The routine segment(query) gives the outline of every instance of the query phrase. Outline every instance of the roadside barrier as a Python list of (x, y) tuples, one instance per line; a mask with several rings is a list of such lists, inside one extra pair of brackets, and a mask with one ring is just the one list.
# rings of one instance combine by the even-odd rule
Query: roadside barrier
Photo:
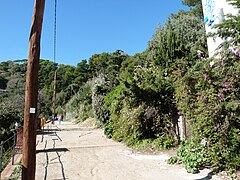
[(12, 162), (12, 166), (14, 163), (14, 157), (17, 152), (22, 149), (22, 133), (23, 133), (21, 128), (18, 128), (14, 133), (12, 136), (5, 140), (0, 142), (0, 180), (1, 178), (1, 174), (4, 169), (8, 164), (11, 160)]

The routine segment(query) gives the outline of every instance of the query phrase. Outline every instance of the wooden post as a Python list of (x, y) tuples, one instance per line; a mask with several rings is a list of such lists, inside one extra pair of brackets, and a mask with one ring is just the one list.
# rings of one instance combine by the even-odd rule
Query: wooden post
[(2, 167), (2, 163), (3, 151), (2, 153), (3, 149), (3, 141), (1, 141), (0, 144), (0, 178), (1, 180)]
[(52, 107), (52, 124), (54, 124), (56, 111), (56, 87), (57, 81), (56, 83), (57, 79), (57, 67), (55, 62), (56, 58), (56, 41), (57, 37), (56, 39), (57, 31), (56, 33), (57, 27), (56, 29), (57, 21), (57, 0), (55, 0), (54, 3), (55, 6), (54, 11), (54, 50), (53, 48), (54, 52), (54, 87)]
[(15, 131), (14, 133), (14, 141), (12, 149), (12, 165), (14, 165), (14, 161), (15, 151), (16, 141), (17, 135)]
[(56, 76), (57, 76), (55, 64), (54, 65), (54, 87), (53, 98), (52, 113), (52, 124), (54, 124), (56, 111)]
[(40, 43), (42, 27), (43, 17), (45, 4), (45, 0), (36, 0), (33, 13), (31, 29), (29, 41), (29, 49), (27, 73), (26, 79), (25, 96), (24, 122), (23, 142), (22, 165), (22, 180), (35, 180), (36, 158), (36, 139), (37, 117), (37, 111), (38, 89), (38, 72), (39, 68), (40, 48)]

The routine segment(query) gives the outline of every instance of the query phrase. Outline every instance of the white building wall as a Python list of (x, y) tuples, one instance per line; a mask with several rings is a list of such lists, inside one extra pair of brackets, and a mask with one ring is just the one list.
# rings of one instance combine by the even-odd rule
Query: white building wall
[[(227, 2), (226, 0), (202, 0), (203, 10), (204, 14), (204, 18), (206, 33), (214, 32), (215, 31), (213, 27), (215, 25), (220, 23), (224, 20), (224, 16), (227, 14), (237, 15), (239, 10)], [(208, 47), (209, 57), (213, 57), (216, 52), (216, 50), (218, 47), (224, 40), (220, 38), (213, 38), (209, 37), (207, 40)]]

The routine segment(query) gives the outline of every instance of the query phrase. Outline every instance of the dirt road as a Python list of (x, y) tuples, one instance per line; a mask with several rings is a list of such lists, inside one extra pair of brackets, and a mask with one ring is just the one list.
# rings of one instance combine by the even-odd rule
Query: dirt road
[(46, 130), (37, 136), (37, 158), (36, 179), (41, 180), (45, 179), (50, 180), (63, 180), (67, 179), (72, 180), (184, 180), (217, 179), (221, 179), (217, 177), (212, 177), (208, 170), (204, 170), (197, 174), (188, 174), (184, 168), (180, 165), (168, 165), (165, 161), (169, 158), (167, 154), (162, 153), (155, 155), (146, 155), (134, 152), (122, 144), (106, 138), (101, 129), (88, 129), (80, 127), (69, 122), (65, 122), (60, 125), (49, 125), (50, 132)]

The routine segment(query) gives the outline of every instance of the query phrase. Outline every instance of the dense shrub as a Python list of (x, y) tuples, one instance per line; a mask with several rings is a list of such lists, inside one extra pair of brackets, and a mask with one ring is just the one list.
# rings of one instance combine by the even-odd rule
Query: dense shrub
[(177, 79), (175, 75), (179, 70), (186, 70), (198, 59), (196, 51), (199, 49), (205, 50), (206, 40), (203, 23), (199, 18), (191, 16), (183, 11), (171, 17), (164, 27), (159, 27), (156, 33), (149, 43), (148, 49), (144, 52), (128, 58), (122, 64), (119, 75), (120, 85), (105, 96), (105, 105), (110, 115), (105, 125), (105, 132), (108, 136), (120, 141), (124, 141), (128, 144), (141, 146), (141, 144), (158, 149), (158, 147), (169, 147), (168, 143), (173, 144), (174, 140), (179, 140), (179, 135), (177, 131), (177, 124), (178, 112), (174, 96), (174, 82)]
[(109, 93), (109, 81), (107, 81), (106, 76), (103, 74), (101, 74), (97, 77), (93, 79), (92, 92), (92, 105), (94, 117), (102, 124), (108, 119), (108, 114), (106, 108), (105, 110), (104, 102), (104, 98), (107, 93), (108, 91)]
[[(108, 120), (105, 125), (105, 134), (109, 137), (111, 137), (116, 140), (125, 142), (129, 145), (137, 147), (144, 147), (145, 142), (149, 142), (148, 147), (156, 149), (167, 148), (173, 145), (174, 141), (174, 132), (172, 126), (171, 118), (169, 115), (165, 114), (151, 104), (155, 103), (151, 103), (147, 104), (146, 102), (137, 100), (131, 90), (127, 89), (123, 83), (118, 86), (105, 97), (105, 105), (109, 112), (110, 116)], [(163, 141), (166, 140), (166, 143)]]
[(173, 139), (174, 138), (168, 135), (164, 135), (162, 136), (161, 136), (155, 139), (146, 139), (138, 141), (134, 146), (136, 148), (142, 150), (150, 150), (154, 151), (159, 150), (164, 150), (172, 148), (176, 143), (177, 142)]
[[(175, 94), (178, 107), (191, 126), (192, 136), (194, 141), (193, 148), (197, 147), (199, 143), (202, 139), (206, 139), (207, 143), (205, 152), (208, 159), (209, 164), (219, 170), (228, 170), (232, 171), (237, 170), (240, 166), (240, 94), (240, 79), (239, 75), (240, 71), (239, 54), (239, 18), (239, 14), (235, 16), (229, 15), (228, 14), (224, 22), (215, 26), (216, 29), (213, 34), (216, 38), (216, 36), (226, 40), (219, 47), (223, 47), (214, 59), (203, 59), (197, 62), (189, 69), (183, 73), (178, 73), (178, 79), (175, 83)], [(236, 6), (240, 8), (239, 1), (233, 0), (228, 0)], [(171, 160), (176, 162), (176, 158)]]
[(240, 96), (240, 67), (239, 58), (229, 52), (225, 52), (221, 59), (210, 59), (199, 61), (179, 82), (176, 94), (179, 109), (181, 110), (184, 116), (191, 125), (193, 137), (197, 142), (199, 142), (206, 137), (208, 144), (208, 151), (209, 159), (212, 165), (221, 169), (237, 169), (240, 165)]
[(92, 83), (93, 82), (89, 81), (83, 87), (79, 89), (78, 93), (73, 96), (70, 101), (66, 104), (66, 108), (67, 112), (72, 114), (74, 118), (76, 118), (78, 122), (81, 122), (86, 120), (87, 118), (92, 117), (93, 117), (92, 102)]

